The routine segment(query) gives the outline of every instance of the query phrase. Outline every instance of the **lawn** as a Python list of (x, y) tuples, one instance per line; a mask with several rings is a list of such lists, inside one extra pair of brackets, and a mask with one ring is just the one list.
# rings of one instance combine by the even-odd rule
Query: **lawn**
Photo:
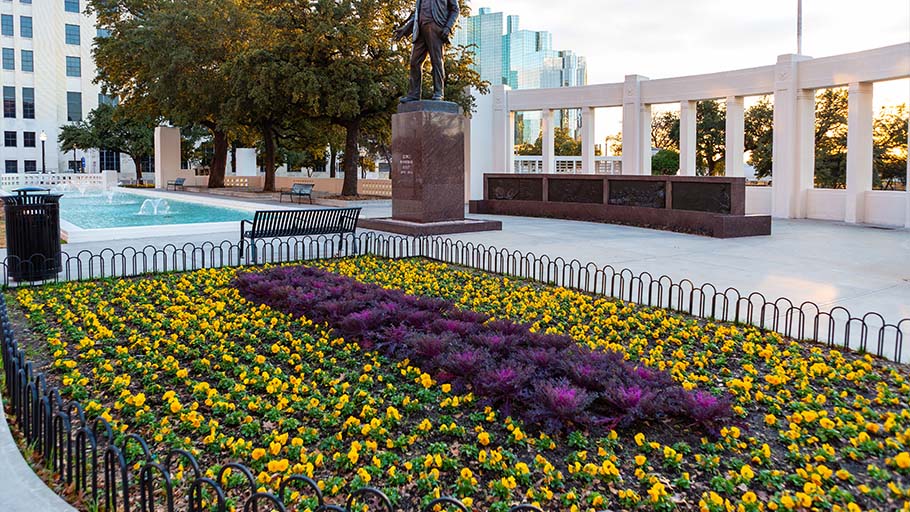
[(454, 495), (477, 510), (504, 510), (516, 502), (536, 503), (545, 510), (852, 510), (909, 508), (910, 468), (907, 370), (904, 366), (795, 341), (751, 327), (712, 323), (670, 312), (418, 259), (396, 260), (362, 257), (309, 263), (306, 267), (207, 270), (142, 278), (64, 284), (14, 291), (9, 304), (29, 317), (20, 338), (36, 346), (49, 339), (47, 365), (67, 396), (83, 402), (89, 415), (106, 417), (120, 432), (137, 432), (149, 440), (157, 454), (176, 446), (194, 451), (213, 476), (221, 464), (235, 460), (251, 466), (262, 488), (276, 488), (283, 477), (298, 473), (317, 479), (331, 502), (340, 502), (351, 490), (368, 485), (383, 489), (398, 506), (409, 510), (439, 495)]

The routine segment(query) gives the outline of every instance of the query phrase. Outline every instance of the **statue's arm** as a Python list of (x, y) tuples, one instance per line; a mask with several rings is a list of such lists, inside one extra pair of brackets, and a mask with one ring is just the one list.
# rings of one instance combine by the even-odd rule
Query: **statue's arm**
[(415, 16), (413, 12), (412, 14), (404, 24), (395, 31), (395, 35), (396, 39), (400, 39), (406, 35), (412, 33)]
[(446, 23), (446, 27), (450, 33), (453, 29), (458, 17), (460, 12), (460, 8), (458, 0), (448, 0), (448, 18)]

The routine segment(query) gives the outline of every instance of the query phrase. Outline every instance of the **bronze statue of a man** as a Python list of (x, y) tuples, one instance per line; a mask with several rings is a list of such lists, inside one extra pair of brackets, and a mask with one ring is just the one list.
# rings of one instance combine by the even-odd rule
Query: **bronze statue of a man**
[(421, 79), (422, 67), (428, 53), (431, 60), (434, 90), (432, 100), (442, 100), (444, 96), (445, 73), (444, 66), (444, 45), (449, 43), (459, 12), (458, 0), (417, 0), (414, 11), (407, 22), (395, 31), (395, 39), (399, 40), (410, 33), (413, 44), (410, 60), (409, 89), (408, 94), (400, 99), (402, 103), (421, 100)]

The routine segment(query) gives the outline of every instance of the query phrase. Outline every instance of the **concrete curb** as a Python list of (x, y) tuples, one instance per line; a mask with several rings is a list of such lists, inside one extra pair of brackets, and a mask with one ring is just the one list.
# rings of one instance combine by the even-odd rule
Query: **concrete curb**
[(2, 398), (0, 398), (0, 510), (7, 512), (73, 512), (77, 511), (53, 491), (35, 474), (23, 457), (13, 438), (3, 409)]

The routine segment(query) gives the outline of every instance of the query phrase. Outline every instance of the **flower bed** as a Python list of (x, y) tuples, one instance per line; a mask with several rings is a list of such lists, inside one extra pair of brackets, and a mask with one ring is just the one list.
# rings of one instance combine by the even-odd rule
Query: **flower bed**
[(206, 467), (236, 460), (252, 465), (264, 489), (295, 472), (314, 477), (334, 497), (367, 484), (386, 490), (402, 509), (446, 493), (465, 498), (477, 510), (503, 510), (514, 502), (538, 502), (544, 510), (668, 509), (894, 509), (906, 505), (910, 459), (906, 446), (909, 419), (907, 369), (864, 357), (801, 344), (749, 327), (709, 323), (655, 309), (417, 260), (362, 258), (314, 263), (323, 269), (408, 294), (435, 297), (500, 320), (526, 324), (541, 337), (567, 335), (591, 350), (621, 353), (629, 367), (645, 366), (655, 373), (666, 372), (684, 391), (732, 397), (734, 418), (715, 439), (664, 421), (635, 421), (630, 426), (600, 433), (558, 421), (564, 432), (511, 419), (467, 390), (468, 382), (441, 382), (414, 361), (392, 359), (375, 338), (375, 349), (333, 335), (328, 326), (247, 301), (231, 284), (238, 276), (233, 269), (210, 270), (140, 279), (66, 284), (16, 291), (16, 300), (28, 315), (33, 345), (46, 338), (51, 341), (50, 365), (66, 396), (83, 401), (90, 416), (107, 416), (118, 431), (138, 432), (150, 440), (159, 453), (170, 447), (184, 447), (198, 454)]
[(508, 414), (531, 424), (541, 424), (549, 434), (583, 428), (602, 434), (618, 426), (628, 427), (637, 422), (673, 419), (696, 424), (715, 435), (721, 422), (730, 418), (730, 404), (707, 393), (686, 391), (667, 372), (638, 367), (626, 362), (621, 351), (591, 349), (564, 335), (542, 334), (508, 320), (492, 320), (488, 315), (458, 308), (447, 300), (412, 296), (314, 268), (296, 266), (242, 274), (235, 282), (244, 298), (333, 327), (336, 333), (368, 350), (375, 348), (393, 360), (410, 360), (434, 378), (455, 385), (457, 392), (471, 391)]

